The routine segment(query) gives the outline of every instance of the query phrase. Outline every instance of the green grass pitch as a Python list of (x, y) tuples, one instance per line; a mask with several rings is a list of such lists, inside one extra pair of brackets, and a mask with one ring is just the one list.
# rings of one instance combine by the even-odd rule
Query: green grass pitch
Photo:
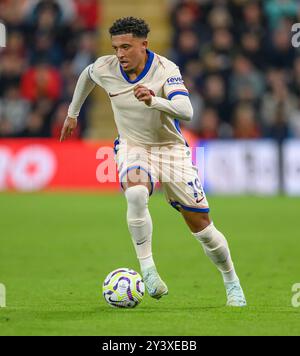
[(217, 335), (300, 335), (300, 308), (293, 308), (291, 304), (293, 283), (300, 283), (299, 262), (300, 258), (299, 217), (300, 200), (283, 197), (271, 198), (245, 197), (210, 197), (211, 214), (216, 225), (228, 238), (236, 268), (241, 280), (249, 306), (243, 309), (225, 308), (226, 298), (221, 276), (204, 254), (200, 245), (189, 232), (180, 215), (165, 202), (162, 194), (156, 194), (151, 198), (150, 207), (154, 224), (153, 249), (158, 268), (169, 289), (169, 295), (156, 302), (147, 295), (141, 305), (132, 310), (112, 309), (105, 302), (101, 294), (101, 283), (110, 270), (120, 267), (139, 269), (125, 220), (126, 208), (124, 197), (119, 195), (43, 193), (39, 194), (0, 194), (1, 213), (0, 244), (0, 283), (5, 284), (7, 291), (7, 308), (0, 309), (0, 335)]

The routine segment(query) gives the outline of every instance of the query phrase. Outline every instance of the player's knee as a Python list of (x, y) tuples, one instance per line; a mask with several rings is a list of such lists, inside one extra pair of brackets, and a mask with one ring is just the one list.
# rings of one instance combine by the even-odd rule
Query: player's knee
[(193, 233), (197, 233), (202, 231), (206, 229), (211, 225), (211, 221), (208, 213), (191, 212), (183, 211), (182, 210), (182, 215), (183, 215), (190, 229)]
[(132, 169), (127, 173), (126, 180), (122, 183), (123, 185), (124, 190), (126, 190), (129, 188), (136, 186), (143, 186), (147, 187), (149, 192), (151, 191), (152, 185), (150, 179), (150, 178), (147, 172), (140, 169)]
[(141, 209), (147, 206), (149, 198), (149, 192), (147, 187), (143, 185), (136, 185), (126, 189), (125, 195), (127, 200), (128, 206), (132, 206), (136, 208), (137, 209)]
[(213, 223), (211, 223), (203, 229), (201, 229), (196, 233), (195, 234), (198, 240), (203, 243), (206, 244), (210, 242), (213, 238), (214, 235), (216, 231), (216, 229)]

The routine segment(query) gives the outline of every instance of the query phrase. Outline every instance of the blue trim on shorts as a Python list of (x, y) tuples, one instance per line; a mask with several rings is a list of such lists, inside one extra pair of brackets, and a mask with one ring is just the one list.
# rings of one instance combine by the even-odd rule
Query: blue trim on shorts
[(178, 202), (171, 201), (170, 203), (172, 207), (179, 211), (178, 205), (182, 208), (187, 211), (195, 212), (208, 213), (210, 212), (210, 209), (208, 208), (195, 208), (186, 206)]
[(128, 172), (134, 169), (139, 169), (147, 173), (149, 178), (150, 178), (151, 187), (150, 196), (153, 194), (154, 188), (154, 183), (151, 174), (144, 168), (140, 166), (134, 166), (127, 168), (127, 169), (122, 175), (120, 178), (120, 183), (123, 190), (124, 190), (123, 183), (122, 185), (122, 180), (127, 173), (128, 175)]

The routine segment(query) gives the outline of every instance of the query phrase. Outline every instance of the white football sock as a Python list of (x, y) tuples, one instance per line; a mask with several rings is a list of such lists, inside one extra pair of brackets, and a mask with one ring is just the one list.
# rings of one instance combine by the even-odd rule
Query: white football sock
[(152, 220), (148, 208), (149, 194), (148, 190), (145, 186), (141, 185), (131, 187), (127, 188), (125, 195), (127, 200), (128, 208), (127, 213), (127, 217), (128, 227), (131, 234), (136, 253), (140, 263), (141, 270), (154, 266), (154, 263), (152, 255), (152, 230), (153, 232)]
[(222, 233), (216, 229), (212, 222), (210, 225), (203, 230), (197, 233), (192, 233), (202, 245), (204, 250), (206, 254), (211, 260), (215, 264), (222, 274), (224, 282), (230, 282), (238, 280), (231, 257), (230, 252), (227, 241)]

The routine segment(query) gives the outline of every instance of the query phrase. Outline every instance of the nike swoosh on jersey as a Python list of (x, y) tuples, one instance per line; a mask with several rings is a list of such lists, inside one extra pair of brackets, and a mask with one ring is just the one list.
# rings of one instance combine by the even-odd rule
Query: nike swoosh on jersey
[(121, 94), (115, 94), (109, 93), (109, 97), (115, 97)]

